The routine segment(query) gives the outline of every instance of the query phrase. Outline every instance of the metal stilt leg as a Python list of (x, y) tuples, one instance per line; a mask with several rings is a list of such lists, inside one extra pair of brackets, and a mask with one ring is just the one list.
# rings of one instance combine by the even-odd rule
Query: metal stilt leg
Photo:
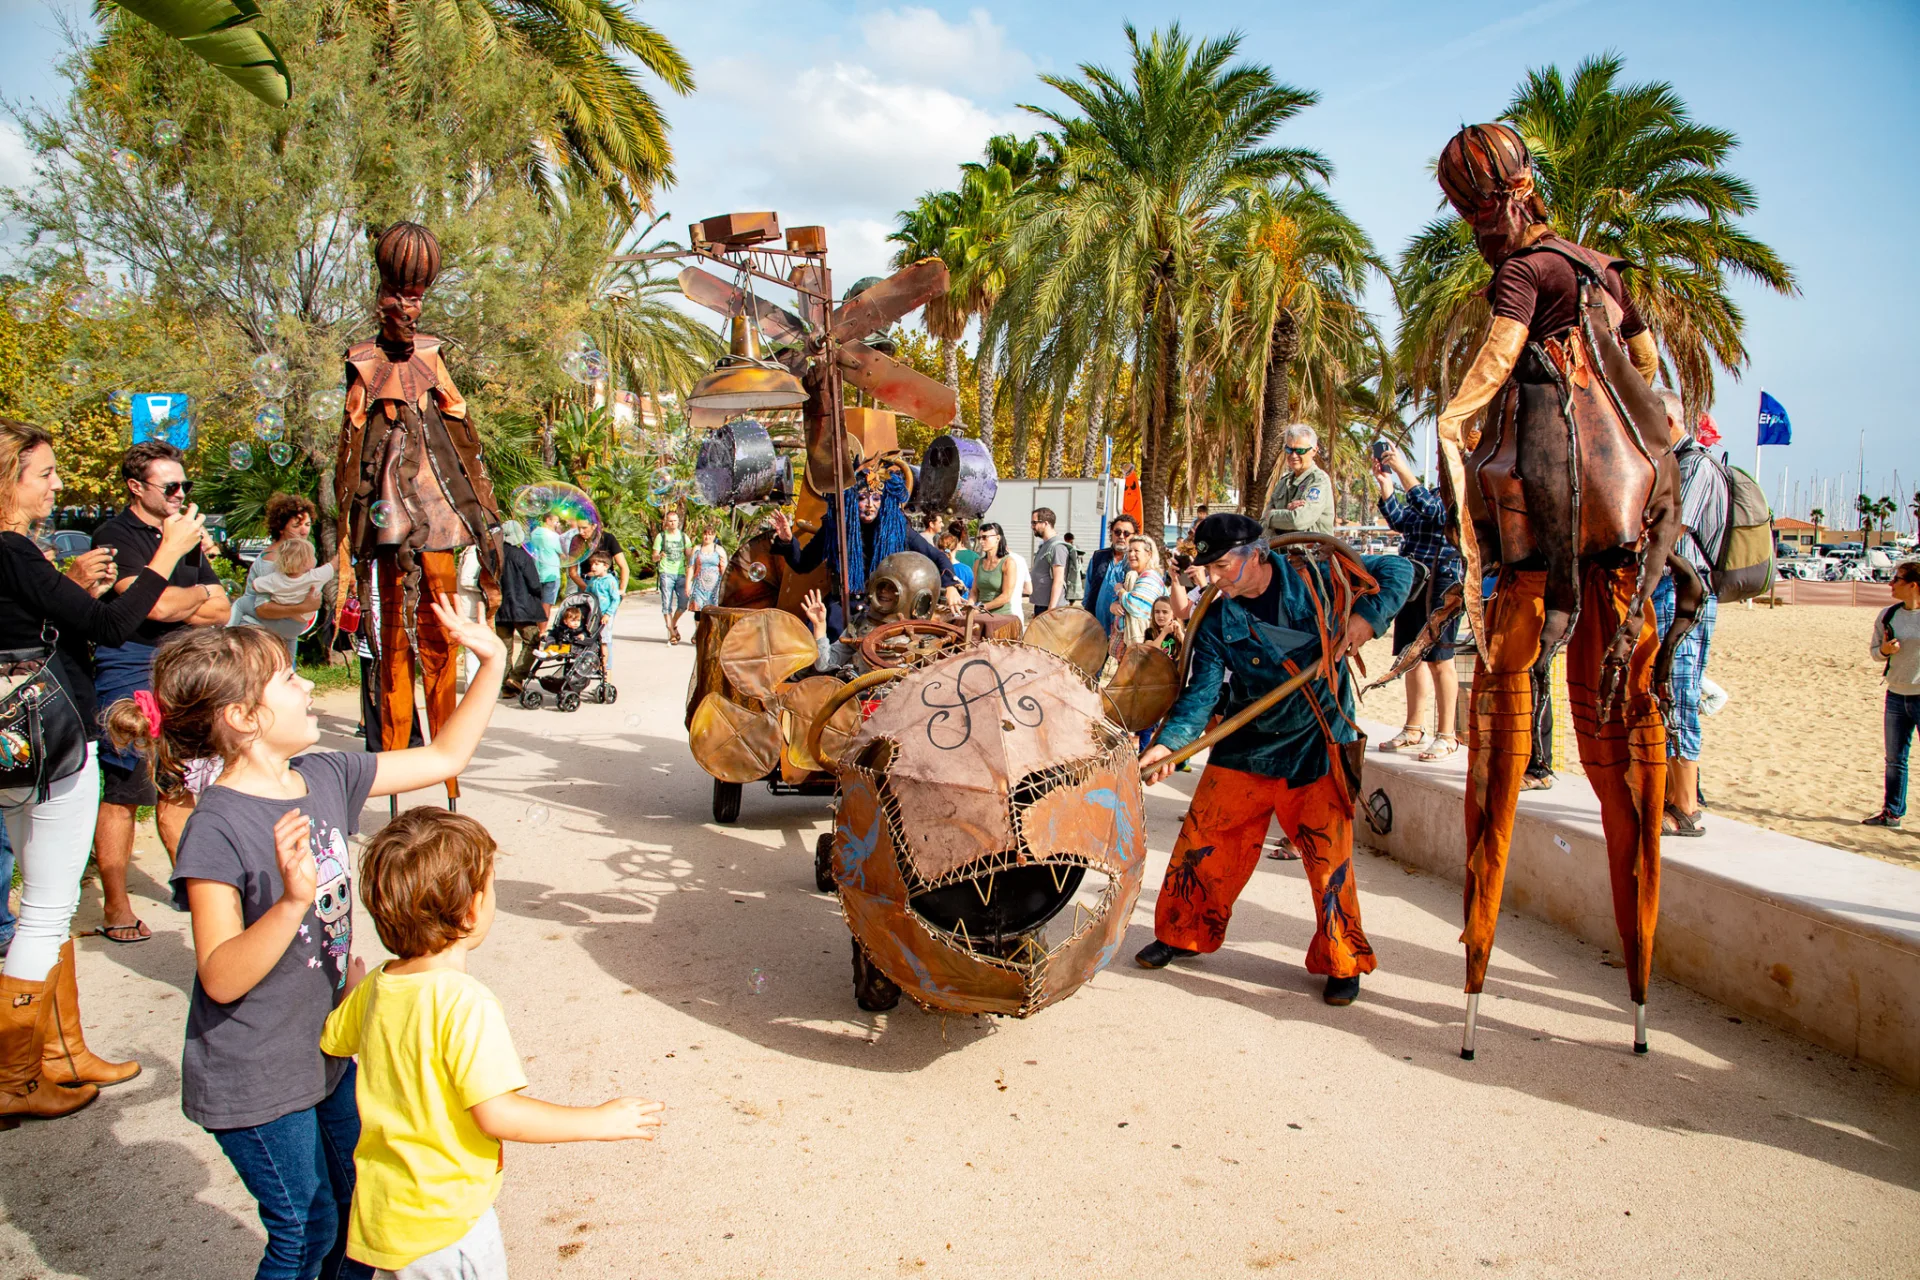
[(1465, 1025), (1460, 1055), (1463, 1060), (1472, 1061), (1476, 1055), (1474, 1046), (1480, 993), (1472, 993), (1467, 996)]
[(1645, 1054), (1649, 1052), (1647, 1037), (1647, 1012), (1645, 1003), (1638, 1003), (1635, 1008), (1635, 1032), (1634, 1053), (1639, 1054)]

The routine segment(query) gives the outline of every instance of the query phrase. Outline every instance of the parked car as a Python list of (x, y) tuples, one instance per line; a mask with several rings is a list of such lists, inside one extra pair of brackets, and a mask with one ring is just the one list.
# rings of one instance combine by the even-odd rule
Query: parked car
[(64, 562), (91, 549), (93, 544), (91, 534), (76, 529), (59, 529), (50, 534), (49, 538), (59, 559)]

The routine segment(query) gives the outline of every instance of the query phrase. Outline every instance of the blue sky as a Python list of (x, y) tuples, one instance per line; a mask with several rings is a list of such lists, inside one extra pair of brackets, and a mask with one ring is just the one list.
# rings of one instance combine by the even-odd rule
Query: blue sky
[[(1788, 468), (1787, 508), (1812, 506), (1808, 484), (1817, 474), (1850, 500), (1863, 431), (1869, 491), (1920, 491), (1920, 432), (1903, 416), (1912, 322), (1898, 308), (1920, 261), (1911, 228), (1920, 188), (1912, 141), (1920, 132), (1920, 7), (1887, 3), (1826, 4), (1586, 2), (1421, 4), (1382, 0), (1343, 4), (831, 4), (810, 0), (650, 0), (635, 7), (691, 58), (701, 87), (691, 100), (669, 102), (680, 183), (660, 199), (677, 223), (731, 209), (774, 207), (788, 224), (825, 223), (841, 281), (881, 268), (893, 215), (927, 187), (945, 185), (991, 132), (1033, 128), (1019, 103), (1059, 101), (1035, 74), (1070, 74), (1079, 63), (1123, 64), (1123, 20), (1144, 30), (1176, 20), (1198, 36), (1241, 31), (1243, 55), (1322, 98), (1284, 131), (1284, 141), (1319, 148), (1336, 164), (1334, 191), (1385, 251), (1396, 251), (1437, 207), (1429, 162), (1458, 125), (1495, 116), (1527, 69), (1611, 50), (1624, 54), (1630, 78), (1671, 80), (1700, 120), (1735, 131), (1743, 141), (1731, 164), (1757, 188), (1761, 208), (1746, 224), (1794, 265), (1803, 293), (1791, 299), (1740, 287), (1752, 362), (1739, 381), (1722, 374), (1713, 411), (1739, 464), (1752, 465), (1756, 393), (1764, 385), (1794, 418), (1794, 446), (1766, 451), (1762, 479), (1771, 498)], [(49, 65), (60, 48), (49, 9), (86, 13), (73, 1), (0, 0), (5, 94), (45, 99), (61, 91)], [(0, 183), (27, 178), (17, 135), (0, 131)]]

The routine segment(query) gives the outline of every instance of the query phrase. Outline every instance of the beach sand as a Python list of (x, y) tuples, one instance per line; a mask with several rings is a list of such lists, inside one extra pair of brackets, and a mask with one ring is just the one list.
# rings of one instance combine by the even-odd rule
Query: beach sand
[[(1876, 613), (1872, 609), (1825, 606), (1748, 607), (1722, 606), (1710, 648), (1708, 674), (1731, 694), (1722, 712), (1704, 722), (1700, 785), (1714, 814), (1920, 869), (1920, 817), (1902, 831), (1862, 827), (1859, 820), (1881, 807), (1883, 777), (1881, 664), (1867, 654), (1867, 637)], [(1397, 724), (1405, 717), (1404, 685), (1398, 682), (1370, 693), (1363, 708), (1370, 718)], [(1390, 659), (1385, 641), (1376, 641), (1364, 651), (1370, 671), (1383, 672)]]

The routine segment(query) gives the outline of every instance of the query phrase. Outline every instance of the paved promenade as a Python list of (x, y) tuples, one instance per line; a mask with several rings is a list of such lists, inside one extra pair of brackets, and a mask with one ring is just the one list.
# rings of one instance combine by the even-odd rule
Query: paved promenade
[[(811, 890), (811, 850), (829, 803), (747, 791), (738, 827), (710, 824), (710, 780), (690, 761), (680, 724), (692, 649), (666, 647), (652, 597), (633, 599), (619, 620), (617, 705), (564, 714), (503, 706), (467, 778), (463, 806), (502, 842), (499, 918), (472, 971), (501, 997), (537, 1095), (580, 1104), (623, 1092), (667, 1101), (660, 1142), (509, 1149), (501, 1216), (516, 1277), (1118, 1276), (1173, 1280), (1218, 1276), (1903, 1277), (1920, 1274), (1920, 1099), (1885, 1076), (1655, 978), (1652, 1056), (1635, 1059), (1623, 977), (1602, 950), (1529, 918), (1502, 919), (1474, 1064), (1457, 1058), (1461, 1004), (1458, 887), (1370, 853), (1357, 857), (1363, 916), (1382, 965), (1353, 1008), (1329, 1009), (1300, 965), (1312, 918), (1299, 864), (1262, 862), (1219, 955), (1156, 975), (1123, 963), (1028, 1022), (859, 1011), (852, 998), (847, 933), (832, 899)], [(177, 1062), (193, 957), (185, 918), (163, 905), (166, 862), (148, 835), (135, 870), (135, 899), (156, 937), (141, 946), (79, 945), (90, 1036), (104, 1053), (137, 1055), (147, 1070), (72, 1119), (0, 1135), (0, 1278), (250, 1276), (261, 1240), (250, 1202), (211, 1139), (179, 1114)], [(1147, 884), (1123, 956), (1150, 939), (1152, 898), (1196, 773), (1151, 791)], [(344, 745), (354, 726), (351, 696), (325, 704), (328, 745)], [(99, 923), (98, 889), (89, 886), (79, 926)], [(362, 916), (355, 943), (378, 959), (376, 933)]]

